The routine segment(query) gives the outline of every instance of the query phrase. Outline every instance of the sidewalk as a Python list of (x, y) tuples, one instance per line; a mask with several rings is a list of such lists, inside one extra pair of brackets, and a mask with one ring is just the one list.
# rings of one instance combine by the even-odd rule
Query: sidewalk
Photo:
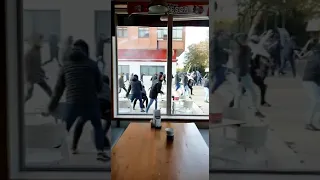
[[(320, 132), (315, 132), (309, 131), (304, 128), (304, 116), (307, 109), (307, 97), (303, 89), (299, 78), (294, 79), (290, 74), (282, 77), (271, 77), (267, 78), (266, 82), (269, 88), (267, 94), (267, 100), (273, 107), (261, 107), (261, 111), (266, 115), (265, 121), (269, 124), (268, 140), (266, 146), (267, 155), (262, 153), (259, 158), (269, 158), (269, 166), (258, 165), (252, 166), (247, 165), (237, 166), (233, 164), (226, 165), (219, 161), (212, 158), (210, 168), (240, 168), (261, 169), (284, 170), (319, 170), (320, 154)], [(216, 154), (220, 146), (217, 144), (221, 135), (221, 129), (210, 129), (210, 154)], [(247, 153), (243, 153), (238, 156), (245, 155), (250, 159), (254, 158), (254, 154)], [(235, 132), (231, 130), (231, 135), (235, 135)], [(236, 153), (234, 149), (230, 152)]]

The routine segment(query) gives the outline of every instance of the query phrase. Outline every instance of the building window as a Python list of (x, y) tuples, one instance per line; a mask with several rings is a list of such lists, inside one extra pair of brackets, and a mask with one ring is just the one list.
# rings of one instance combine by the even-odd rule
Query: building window
[(111, 28), (108, 22), (112, 21), (111, 20), (111, 11), (95, 11), (95, 35), (96, 41), (98, 41), (101, 34), (106, 36), (111, 34)]
[(149, 28), (147, 27), (139, 27), (138, 30), (138, 37), (141, 38), (149, 38)]
[(158, 40), (166, 40), (167, 38), (167, 31), (168, 33), (167, 27), (159, 27), (157, 30), (157, 36)]
[(125, 74), (130, 73), (130, 69), (129, 65), (118, 65), (118, 74), (120, 75), (122, 72), (125, 76)]
[(23, 30), (24, 40), (28, 40), (34, 32), (35, 33), (39, 33), (43, 36), (45, 41), (49, 40), (49, 38), (51, 34), (55, 34), (57, 35), (59, 40), (60, 40), (60, 11), (58, 10), (24, 10), (23, 19)]
[[(173, 31), (172, 38), (174, 40), (182, 40), (183, 38), (183, 27), (173, 27)], [(167, 34), (168, 30), (167, 27), (159, 27), (157, 30), (157, 34), (158, 40), (166, 40), (167, 38)]]
[(143, 73), (147, 76), (152, 76), (157, 73), (162, 72), (164, 73), (165, 71), (165, 66), (149, 66), (141, 65), (140, 68), (140, 73), (143, 74)]
[(127, 38), (128, 36), (128, 31), (127, 27), (118, 27), (117, 30), (117, 37), (122, 38)]

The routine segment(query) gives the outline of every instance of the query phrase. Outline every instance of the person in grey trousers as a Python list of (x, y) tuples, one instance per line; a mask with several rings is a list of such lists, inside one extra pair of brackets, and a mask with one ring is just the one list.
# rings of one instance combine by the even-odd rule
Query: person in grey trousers
[(61, 55), (62, 64), (63, 64), (67, 63), (70, 59), (70, 55), (73, 51), (72, 52), (73, 44), (73, 36), (69, 36), (65, 39), (64, 44), (62, 50), (62, 57)]
[(60, 67), (61, 67), (61, 64), (59, 60), (59, 38), (57, 34), (53, 33), (52, 33), (49, 38), (49, 43), (50, 55), (50, 59), (47, 61), (43, 63), (43, 66), (47, 64), (52, 62), (55, 59)]
[(43, 39), (43, 36), (39, 34), (33, 34), (31, 38), (31, 48), (26, 52), (24, 56), (25, 68), (25, 75), (27, 87), (27, 93), (25, 97), (25, 102), (26, 102), (31, 99), (33, 95), (34, 85), (36, 84), (40, 86), (50, 98), (52, 96), (52, 92), (51, 88), (46, 81), (45, 71), (42, 69), (41, 64), (41, 51)]
[(78, 154), (78, 142), (82, 133), (83, 126), (89, 119), (94, 129), (95, 143), (97, 151), (97, 160), (104, 161), (111, 159), (104, 152), (104, 133), (102, 127), (100, 109), (100, 105), (98, 97), (98, 93), (101, 91), (103, 86), (101, 73), (96, 63), (89, 58), (89, 45), (83, 40), (77, 40), (74, 44), (73, 52), (70, 55), (70, 60), (61, 67), (60, 70), (54, 92), (46, 112), (43, 113), (44, 116), (47, 116), (55, 111), (55, 110), (59, 104), (60, 99), (66, 89), (66, 107), (64, 111), (63, 119), (66, 123), (66, 130), (69, 132), (79, 116), (80, 118), (77, 122), (74, 132), (72, 147), (72, 154)]
[(126, 93), (127, 91), (127, 90), (125, 86), (124, 77), (123, 73), (122, 72), (118, 81), (119, 83), (119, 92), (117, 93), (121, 93), (122, 88)]
[[(317, 44), (312, 50), (312, 55), (310, 56), (305, 68), (304, 74), (302, 79), (304, 88), (309, 98), (309, 105), (306, 120), (306, 129), (310, 130), (319, 131), (320, 129), (320, 111), (318, 107), (319, 107), (320, 103), (320, 44)], [(318, 112), (318, 117), (317, 115)]]

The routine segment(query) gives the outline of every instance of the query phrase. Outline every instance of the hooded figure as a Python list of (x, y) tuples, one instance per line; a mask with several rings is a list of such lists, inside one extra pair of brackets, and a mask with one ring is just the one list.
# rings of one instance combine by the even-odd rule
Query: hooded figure
[(45, 65), (51, 62), (52, 62), (55, 58), (59, 66), (61, 66), (61, 63), (59, 61), (59, 45), (58, 47), (59, 42), (59, 38), (57, 34), (53, 33), (52, 33), (49, 38), (49, 42), (50, 54), (50, 59), (42, 64)]
[(70, 56), (73, 51), (72, 52), (73, 44), (73, 36), (69, 36), (65, 39), (63, 48), (62, 53), (62, 55), (61, 60), (62, 58), (62, 63), (64, 64), (70, 60)]
[(25, 98), (25, 102), (26, 102), (32, 97), (33, 93), (34, 84), (38, 84), (46, 93), (48, 96), (52, 96), (52, 91), (49, 85), (46, 83), (45, 78), (45, 73), (41, 66), (41, 50), (42, 46), (43, 36), (39, 34), (33, 34), (29, 42), (31, 46), (29, 50), (25, 53), (24, 57), (25, 67), (25, 76), (27, 84), (27, 94)]
[[(133, 75), (133, 76), (130, 83), (126, 96), (127, 97), (129, 97), (129, 98), (133, 103), (134, 99), (138, 99), (140, 103), (141, 112), (144, 112), (143, 108), (142, 93), (143, 88), (141, 83), (142, 82), (138, 80), (138, 75)], [(131, 91), (131, 95), (130, 98), (129, 95), (129, 94)]]
[[(309, 110), (307, 114), (306, 121), (306, 128), (309, 130), (320, 130), (320, 121), (319, 116), (316, 116), (317, 112), (319, 112), (319, 108), (316, 108), (319, 106), (320, 102), (320, 45), (318, 44), (314, 46), (315, 47), (311, 50), (313, 55), (309, 57), (309, 60), (306, 65), (303, 77), (303, 85), (309, 98)], [(315, 118), (318, 117), (318, 119)]]
[(164, 93), (161, 91), (163, 78), (163, 75), (159, 75), (157, 82), (151, 87), (149, 95), (150, 101), (147, 107), (146, 112), (147, 114), (149, 110), (154, 101), (155, 101), (155, 110), (157, 110), (157, 98), (159, 93), (162, 94)]
[(69, 131), (78, 117), (82, 117), (77, 123), (75, 128), (72, 149), (74, 154), (78, 154), (77, 147), (84, 126), (87, 121), (90, 120), (93, 126), (95, 135), (95, 143), (97, 151), (97, 159), (104, 161), (110, 158), (104, 153), (104, 135), (101, 122), (100, 113), (98, 94), (101, 90), (103, 86), (102, 77), (96, 63), (89, 58), (89, 48), (87, 43), (82, 40), (77, 40), (74, 44), (73, 52), (70, 55), (70, 60), (65, 63), (61, 68), (58, 77), (53, 96), (48, 106), (48, 113), (53, 112), (56, 108), (60, 99), (66, 89), (66, 102), (67, 106), (63, 118), (67, 126), (67, 131)]

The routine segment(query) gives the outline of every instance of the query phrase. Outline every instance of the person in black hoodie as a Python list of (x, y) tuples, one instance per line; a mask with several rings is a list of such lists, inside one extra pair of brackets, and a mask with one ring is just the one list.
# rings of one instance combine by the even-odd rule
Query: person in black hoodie
[[(142, 93), (143, 88), (142, 87), (141, 81), (138, 80), (138, 75), (134, 74), (136, 75), (133, 75), (133, 77), (131, 81), (126, 95), (127, 98), (128, 96), (131, 101), (132, 102), (135, 100), (133, 99), (138, 99), (140, 103), (140, 106), (141, 112), (145, 112), (143, 108)], [(131, 96), (129, 97), (129, 93), (131, 92)]]
[(164, 94), (161, 90), (162, 87), (163, 75), (161, 75), (157, 78), (158, 80), (158, 82), (154, 84), (151, 88), (149, 95), (150, 101), (147, 107), (146, 112), (147, 114), (149, 110), (154, 101), (155, 101), (155, 109), (157, 109), (157, 98), (159, 93), (162, 94)]
[(84, 40), (77, 40), (74, 44), (73, 51), (70, 55), (70, 60), (63, 65), (60, 70), (54, 92), (46, 112), (42, 114), (47, 117), (50, 113), (54, 112), (58, 105), (61, 97), (66, 89), (66, 107), (63, 119), (66, 123), (66, 128), (68, 133), (78, 117), (81, 117), (75, 128), (72, 148), (73, 154), (77, 154), (78, 152), (77, 148), (80, 137), (82, 133), (83, 127), (86, 121), (90, 120), (94, 129), (95, 139), (95, 143), (97, 151), (97, 160), (105, 161), (110, 159), (104, 152), (104, 135), (101, 122), (98, 94), (102, 88), (102, 77), (96, 63), (89, 58), (89, 48), (87, 44)]
[[(142, 91), (142, 96), (143, 104), (145, 101), (146, 105), (145, 107), (147, 107), (148, 103), (148, 98), (146, 93), (145, 86), (142, 86), (143, 90)], [(135, 104), (136, 106), (137, 99), (135, 99), (133, 103), (133, 109), (135, 109)]]

